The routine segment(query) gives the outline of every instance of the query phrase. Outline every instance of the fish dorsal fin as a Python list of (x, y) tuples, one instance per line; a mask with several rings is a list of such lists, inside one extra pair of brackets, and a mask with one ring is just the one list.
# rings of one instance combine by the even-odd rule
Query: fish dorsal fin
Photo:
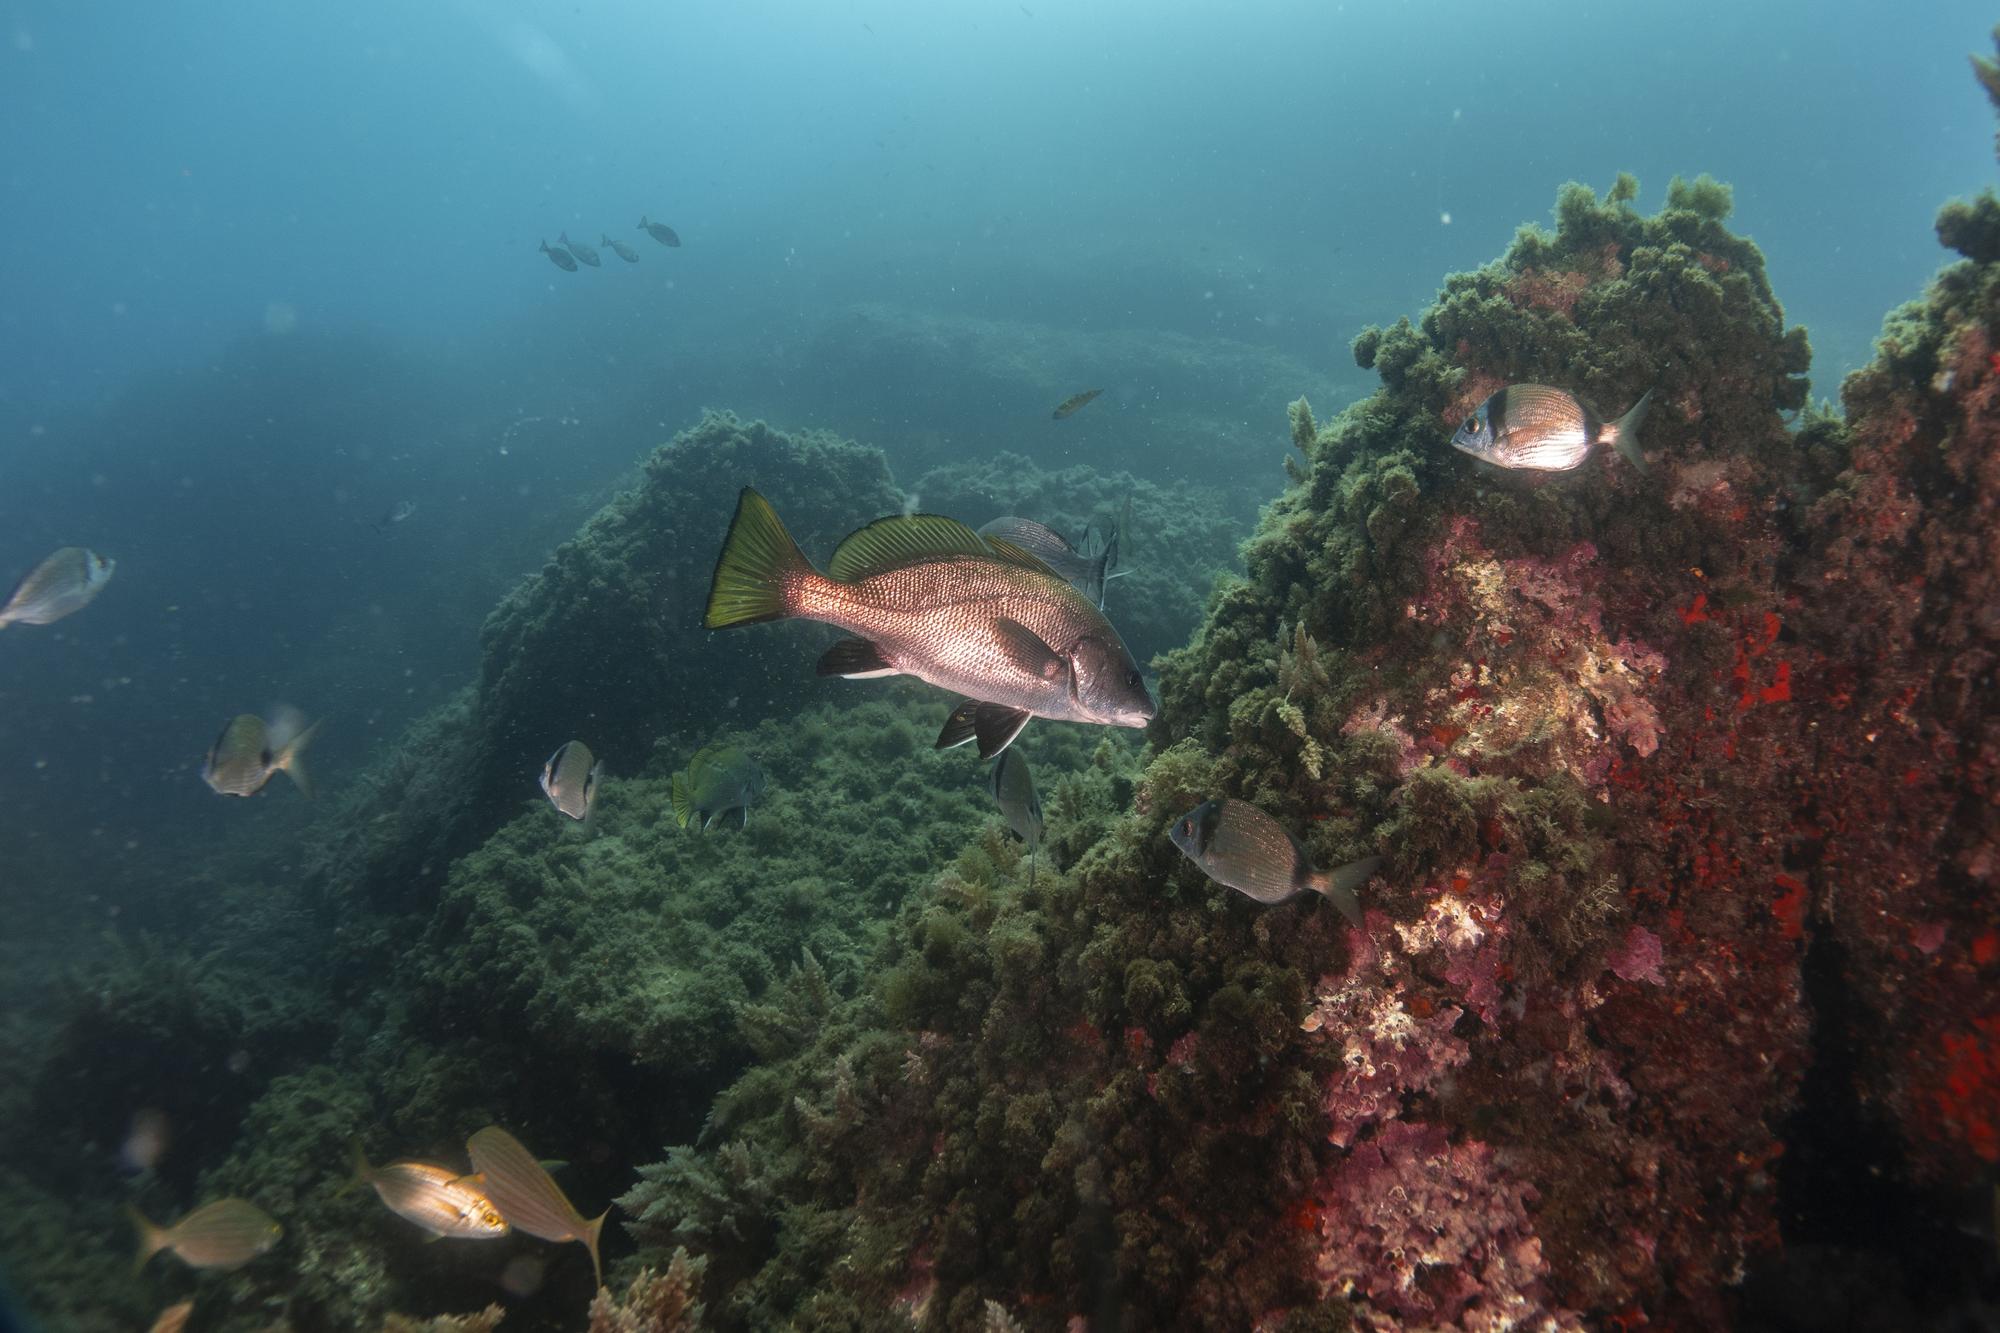
[(1061, 580), (1061, 576), (1052, 567), (1036, 554), (1006, 539), (986, 537), (985, 542), (993, 557), (1005, 563), (1028, 569)]
[(882, 517), (848, 535), (834, 552), (828, 564), (828, 576), (844, 583), (924, 561), (960, 556), (994, 558), (994, 549), (969, 526), (941, 515), (917, 514)]

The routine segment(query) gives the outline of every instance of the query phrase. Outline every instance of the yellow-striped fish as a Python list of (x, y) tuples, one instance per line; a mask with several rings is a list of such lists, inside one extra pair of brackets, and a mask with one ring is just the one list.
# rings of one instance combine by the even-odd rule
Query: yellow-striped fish
[(484, 1190), (480, 1176), (464, 1175), (442, 1166), (414, 1161), (396, 1161), (380, 1167), (370, 1165), (358, 1141), (353, 1147), (356, 1175), (373, 1188), (388, 1209), (437, 1237), (491, 1239), (507, 1235), (510, 1226)]
[(0, 629), (11, 623), (43, 625), (62, 619), (89, 604), (101, 592), (114, 572), (116, 562), (81, 547), (67, 547), (54, 552), (27, 574), (0, 607)]
[(486, 1192), (507, 1222), (524, 1233), (551, 1241), (582, 1243), (588, 1250), (598, 1286), (602, 1286), (599, 1237), (609, 1210), (594, 1219), (585, 1221), (547, 1171), (519, 1141), (498, 1126), (490, 1126), (471, 1135), (466, 1146), (476, 1172), (483, 1178)]
[(275, 1247), (284, 1232), (280, 1224), (253, 1204), (241, 1198), (229, 1197), (204, 1205), (166, 1227), (157, 1226), (132, 1206), (125, 1210), (139, 1233), (134, 1272), (142, 1269), (152, 1256), (165, 1249), (193, 1268), (229, 1271), (240, 1267)]
[(259, 793), (275, 774), (283, 770), (304, 795), (311, 797), (314, 790), (301, 758), (315, 736), (321, 723), (304, 726), (304, 717), (294, 709), (280, 708), (270, 723), (253, 714), (238, 715), (227, 724), (207, 754), (202, 771), (203, 779), (219, 794), (248, 797)]
[(1070, 416), (1092, 401), (1101, 394), (1102, 389), (1090, 389), (1070, 396), (1055, 407), (1052, 414), (1052, 419), (1061, 420)]

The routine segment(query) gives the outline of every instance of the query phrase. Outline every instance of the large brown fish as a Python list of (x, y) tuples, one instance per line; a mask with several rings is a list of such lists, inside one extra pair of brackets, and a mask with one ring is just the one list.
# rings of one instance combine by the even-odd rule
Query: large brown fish
[(230, 1197), (202, 1206), (167, 1227), (158, 1227), (132, 1206), (125, 1210), (139, 1232), (134, 1272), (141, 1270), (152, 1256), (165, 1249), (193, 1268), (233, 1270), (268, 1251), (281, 1239), (284, 1230), (275, 1220), (245, 1199)]
[(956, 520), (924, 514), (882, 518), (849, 535), (835, 551), (824, 575), (806, 559), (763, 496), (748, 487), (742, 492), (712, 583), (704, 624), (712, 629), (789, 618), (815, 619), (861, 636), (838, 641), (818, 662), (819, 674), (861, 678), (906, 674), (969, 697), (949, 717), (937, 743), (940, 749), (976, 739), (982, 758), (1005, 750), (1031, 716), (1116, 726), (1143, 727), (1156, 713), (1136, 662), (1098, 608), (1040, 560), (1005, 541), (986, 539)]
[(499, 1238), (507, 1234), (510, 1226), (483, 1189), (483, 1181), (478, 1175), (463, 1175), (448, 1168), (416, 1161), (397, 1161), (376, 1168), (369, 1163), (358, 1142), (352, 1147), (357, 1178), (372, 1187), (385, 1205), (396, 1214), (438, 1237), (485, 1239)]
[(1204, 803), (1176, 821), (1169, 833), (1171, 841), (1211, 879), (1266, 904), (1280, 903), (1302, 892), (1317, 892), (1329, 899), (1356, 928), (1363, 927), (1362, 911), (1355, 890), (1367, 882), (1383, 862), (1380, 856), (1371, 856), (1327, 872), (1314, 869), (1304, 850), (1283, 826), (1256, 805), (1229, 798), (1217, 798)]
[(115, 570), (115, 562), (81, 547), (66, 547), (55, 551), (22, 579), (5, 602), (0, 604), (0, 629), (11, 623), (45, 625), (61, 619), (85, 607), (101, 592)]
[(473, 1134), (466, 1144), (474, 1168), (483, 1179), (487, 1195), (510, 1225), (532, 1236), (558, 1242), (575, 1241), (587, 1246), (598, 1282), (602, 1287), (599, 1236), (609, 1210), (592, 1220), (584, 1220), (548, 1172), (519, 1141), (498, 1126), (490, 1126)]
[(1101, 394), (1102, 389), (1091, 389), (1069, 396), (1054, 408), (1051, 419), (1062, 420), (1072, 415)]

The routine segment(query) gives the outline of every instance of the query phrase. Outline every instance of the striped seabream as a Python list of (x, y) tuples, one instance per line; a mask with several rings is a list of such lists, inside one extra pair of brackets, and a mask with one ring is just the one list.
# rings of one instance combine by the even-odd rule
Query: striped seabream
[(445, 1167), (414, 1161), (398, 1161), (379, 1167), (371, 1166), (357, 1142), (354, 1149), (356, 1175), (372, 1188), (391, 1211), (437, 1237), (491, 1239), (506, 1235), (510, 1226), (485, 1191), (480, 1176), (464, 1175)]
[(80, 547), (65, 547), (54, 552), (27, 574), (0, 607), (0, 629), (11, 623), (45, 625), (61, 619), (87, 606), (102, 590), (115, 570), (115, 562)]
[(489, 1126), (470, 1136), (466, 1147), (476, 1173), (483, 1177), (485, 1191), (506, 1221), (524, 1233), (551, 1241), (583, 1243), (589, 1252), (598, 1286), (602, 1286), (599, 1238), (608, 1211), (591, 1220), (584, 1220), (552, 1177), (520, 1142), (498, 1126)]
[(134, 1207), (126, 1210), (139, 1234), (134, 1272), (141, 1270), (153, 1255), (166, 1249), (193, 1268), (229, 1270), (238, 1268), (271, 1249), (283, 1235), (281, 1225), (256, 1206), (240, 1198), (230, 1197), (202, 1206), (165, 1228), (151, 1222)]

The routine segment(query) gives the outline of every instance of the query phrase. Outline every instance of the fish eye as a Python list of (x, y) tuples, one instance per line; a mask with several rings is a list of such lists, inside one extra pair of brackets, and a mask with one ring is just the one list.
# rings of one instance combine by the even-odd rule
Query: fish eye
[(1140, 686), (1143, 682), (1141, 673), (1135, 669), (1127, 673), (1126, 684), (1135, 687)]
[(1468, 417), (1462, 426), (1461, 431), (1466, 434), (1476, 434), (1478, 431), (1478, 422), (1476, 417)]

